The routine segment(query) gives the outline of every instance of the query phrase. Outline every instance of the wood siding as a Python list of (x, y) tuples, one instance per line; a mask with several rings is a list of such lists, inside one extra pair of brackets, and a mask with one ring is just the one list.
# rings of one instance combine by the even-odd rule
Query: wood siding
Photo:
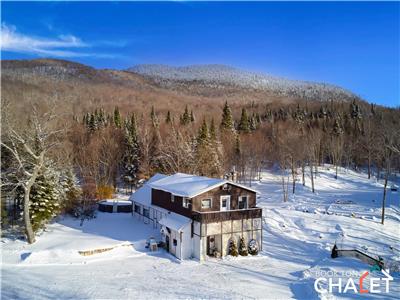
[[(209, 222), (218, 220), (220, 217), (220, 220), (235, 219), (255, 217), (261, 217), (261, 210), (249, 210), (243, 209), (239, 210), (238, 203), (239, 196), (248, 196), (248, 209), (256, 208), (256, 193), (233, 185), (228, 184), (228, 189), (224, 190), (222, 186), (216, 188), (190, 199), (191, 203), (188, 208), (183, 207), (182, 202), (183, 198), (179, 196), (175, 196), (174, 202), (171, 201), (171, 193), (156, 189), (152, 189), (152, 204), (193, 219), (201, 220)], [(220, 211), (220, 197), (226, 195), (230, 195), (230, 206), (229, 210), (234, 210), (229, 213)], [(202, 208), (201, 203), (203, 199), (212, 199), (211, 208)], [(204, 213), (205, 217), (198, 217), (199, 213)], [(211, 212), (216, 212), (212, 214), (208, 214)]]
[[(220, 197), (226, 195), (230, 195), (230, 210), (234, 210), (239, 209), (238, 202), (239, 196), (248, 196), (248, 208), (256, 208), (256, 193), (233, 185), (228, 184), (228, 190), (223, 190), (222, 186), (213, 189), (209, 191), (197, 196), (192, 199), (192, 211), (204, 212), (215, 211), (220, 211)], [(208, 198), (212, 198), (212, 207), (208, 209), (201, 207), (201, 201)]]
[(185, 216), (191, 218), (192, 214), (191, 211), (191, 207), (187, 208), (183, 207), (182, 202), (182, 197), (176, 196), (174, 202), (171, 201), (171, 193), (160, 190), (154, 189), (152, 189), (152, 204), (163, 208), (168, 210)]

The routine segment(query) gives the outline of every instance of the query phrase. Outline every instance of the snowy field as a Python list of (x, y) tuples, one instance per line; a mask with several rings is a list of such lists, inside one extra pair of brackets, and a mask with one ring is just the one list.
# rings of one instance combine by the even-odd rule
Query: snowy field
[[(316, 180), (316, 194), (311, 193), (309, 177), (305, 188), (299, 182), (295, 196), (291, 196), (288, 202), (283, 204), (280, 177), (271, 173), (264, 173), (261, 182), (253, 183), (252, 187), (260, 191), (258, 206), (263, 207), (264, 222), (263, 251), (257, 256), (219, 259), (210, 259), (203, 263), (189, 260), (181, 262), (162, 250), (150, 253), (145, 247), (145, 240), (151, 236), (158, 237), (159, 232), (141, 220), (128, 214), (117, 214), (99, 213), (97, 219), (85, 222), (81, 228), (78, 221), (71, 218), (60, 218), (38, 237), (36, 244), (28, 245), (21, 241), (2, 239), (2, 299), (99, 299), (209, 298), (238, 299), (248, 298), (279, 299), (357, 298), (398, 299), (400, 294), (400, 273), (390, 273), (395, 278), (390, 284), (390, 294), (356, 294), (351, 291), (345, 294), (337, 293), (317, 293), (314, 289), (314, 282), (320, 272), (355, 272), (359, 274), (369, 270), (370, 266), (355, 259), (347, 258), (330, 259), (331, 247), (336, 242), (339, 248), (356, 248), (372, 255), (379, 255), (387, 261), (400, 261), (400, 224), (399, 193), (388, 191), (385, 226), (380, 225), (382, 185), (374, 179), (368, 180), (364, 174), (341, 170), (338, 180), (334, 180), (334, 171), (322, 168)], [(90, 256), (82, 256), (77, 252), (101, 248), (116, 247), (112, 250)], [(384, 276), (376, 270), (373, 274), (376, 278)]]

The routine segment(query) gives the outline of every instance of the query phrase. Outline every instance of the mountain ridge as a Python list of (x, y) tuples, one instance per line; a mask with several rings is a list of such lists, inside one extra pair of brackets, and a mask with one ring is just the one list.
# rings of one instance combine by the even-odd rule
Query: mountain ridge
[(161, 85), (168, 86), (175, 82), (201, 82), (206, 85), (209, 84), (226, 84), (246, 88), (269, 90), (281, 95), (294, 96), (307, 99), (320, 98), (319, 100), (330, 100), (340, 98), (345, 98), (341, 100), (348, 100), (352, 98), (360, 99), (356, 94), (339, 86), (327, 83), (290, 79), (257, 72), (243, 70), (232, 66), (217, 64), (191, 65), (178, 67), (161, 64), (140, 64), (127, 69), (127, 71), (151, 78)]
[(265, 97), (272, 99), (276, 96), (276, 98), (290, 101), (297, 99), (320, 101), (350, 101), (354, 99), (363, 100), (352, 92), (334, 85), (307, 81), (295, 80), (243, 70), (230, 66), (218, 64), (193, 65), (178, 67), (156, 64), (143, 64), (123, 70), (105, 69), (98, 69), (79, 63), (71, 61), (54, 59), (37, 59), (33, 60), (2, 60), (2, 77), (12, 80), (29, 81), (45, 78), (61, 82), (86, 82), (90, 84), (112, 84), (116, 87), (121, 86), (132, 89), (157, 89), (190, 96), (204, 96), (210, 98), (235, 96), (250, 99), (255, 92), (258, 99)]

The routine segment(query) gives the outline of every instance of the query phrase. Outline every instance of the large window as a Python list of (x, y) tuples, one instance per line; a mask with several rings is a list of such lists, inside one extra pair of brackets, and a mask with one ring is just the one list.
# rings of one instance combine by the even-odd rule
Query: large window
[(240, 196), (239, 199), (239, 207), (237, 208), (242, 209), (247, 209), (248, 207), (248, 196)]
[(212, 200), (210, 199), (203, 199), (201, 203), (201, 207), (204, 208), (211, 208), (211, 204)]
[(189, 206), (191, 202), (190, 203), (190, 198), (185, 197), (182, 199), (182, 203), (183, 207), (188, 208), (189, 208)]

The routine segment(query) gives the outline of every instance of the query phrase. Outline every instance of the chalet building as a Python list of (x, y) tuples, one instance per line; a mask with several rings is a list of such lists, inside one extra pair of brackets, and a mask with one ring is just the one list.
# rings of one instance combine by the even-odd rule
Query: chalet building
[(156, 228), (160, 228), (167, 250), (179, 259), (196, 258), (203, 261), (207, 255), (214, 256), (227, 256), (230, 239), (234, 239), (239, 245), (239, 239), (243, 237), (247, 245), (254, 239), (257, 243), (260, 250), (262, 246), (262, 209), (256, 206), (256, 191), (250, 188), (228, 180), (211, 178), (180, 173), (169, 176), (157, 173), (130, 197), (133, 207), (133, 214)]

